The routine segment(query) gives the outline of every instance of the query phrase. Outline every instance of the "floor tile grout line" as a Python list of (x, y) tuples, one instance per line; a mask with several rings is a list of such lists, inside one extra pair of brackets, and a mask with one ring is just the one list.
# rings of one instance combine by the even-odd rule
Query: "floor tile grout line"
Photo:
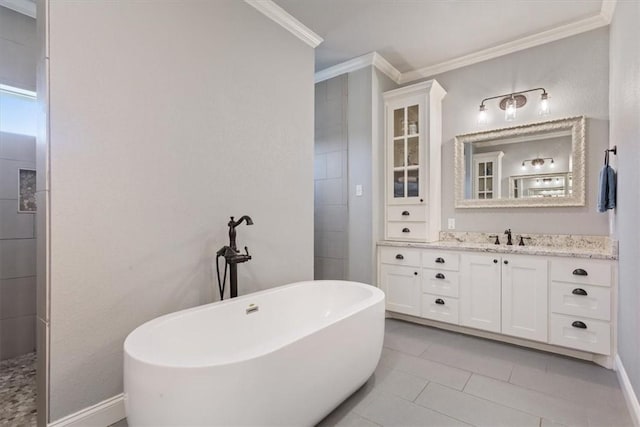
[[(506, 404), (494, 401), (472, 393), (464, 392), (471, 396), (499, 405), (505, 407), (537, 417), (541, 418), (545, 418), (544, 416), (536, 413), (526, 411), (521, 409), (508, 406)], [(558, 399), (554, 396), (549, 395), (536, 390), (528, 389), (515, 384), (509, 383), (499, 380), (494, 379), (489, 377), (485, 377), (494, 380), (499, 381), (508, 385), (521, 388), (528, 391), (532, 391), (543, 395), (547, 397), (552, 397), (550, 398)], [(560, 399), (568, 403), (574, 403), (564, 399)], [(588, 416), (584, 416), (588, 420)]]
[(414, 403), (416, 403), (417, 398), (424, 392), (427, 387), (431, 382), (432, 381), (427, 381), (425, 385), (424, 386), (412, 401)]

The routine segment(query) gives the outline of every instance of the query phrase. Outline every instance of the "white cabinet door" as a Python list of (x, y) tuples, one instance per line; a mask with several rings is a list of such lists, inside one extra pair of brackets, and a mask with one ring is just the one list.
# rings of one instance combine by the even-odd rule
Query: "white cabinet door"
[(548, 327), (548, 261), (544, 258), (525, 256), (513, 256), (503, 255), (502, 260), (502, 333), (527, 339), (546, 342)]
[(380, 281), (381, 289), (386, 293), (386, 309), (395, 312), (419, 316), (421, 310), (420, 306), (421, 296), (421, 275), (418, 268), (388, 265), (382, 264), (380, 270)]
[(500, 257), (492, 255), (463, 254), (461, 258), (460, 269), (461, 276), (459, 288), (460, 324), (466, 326), (500, 333), (501, 327), (500, 315), (501, 311), (501, 268)]

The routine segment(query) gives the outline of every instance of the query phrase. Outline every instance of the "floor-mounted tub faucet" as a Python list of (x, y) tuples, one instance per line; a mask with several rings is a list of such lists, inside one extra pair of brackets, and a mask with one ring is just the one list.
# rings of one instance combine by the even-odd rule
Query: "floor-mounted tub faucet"
[(504, 234), (507, 235), (507, 241), (506, 245), (513, 245), (512, 238), (512, 233), (511, 229), (507, 229)]
[[(249, 254), (248, 249), (245, 245), (245, 253), (243, 254), (237, 249), (236, 242), (236, 227), (245, 221), (247, 225), (254, 225), (252, 220), (249, 216), (245, 215), (235, 222), (233, 215), (228, 223), (229, 229), (229, 245), (224, 247), (217, 251), (216, 265), (219, 291), (220, 291), (221, 301), (224, 297), (224, 293), (226, 282), (227, 267), (229, 268), (230, 290), (230, 298), (237, 297), (237, 264), (247, 262), (253, 258)], [(223, 277), (221, 279), (218, 261), (220, 257), (225, 257), (225, 268)]]

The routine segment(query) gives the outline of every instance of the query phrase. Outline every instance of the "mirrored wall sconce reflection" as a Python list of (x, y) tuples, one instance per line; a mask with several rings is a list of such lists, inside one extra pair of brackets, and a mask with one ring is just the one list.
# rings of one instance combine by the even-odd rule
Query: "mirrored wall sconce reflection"
[(479, 107), (478, 124), (488, 124), (488, 114), (486, 102), (495, 99), (500, 99), (499, 106), (500, 109), (505, 111), (505, 121), (515, 121), (517, 114), (517, 109), (523, 107), (527, 102), (527, 97), (523, 94), (536, 91), (542, 91), (539, 102), (538, 113), (541, 117), (550, 114), (549, 96), (548, 92), (543, 88), (536, 88), (528, 90), (490, 97), (483, 99)]
[(539, 157), (537, 158), (524, 160), (521, 165), (522, 169), (526, 169), (527, 167), (527, 162), (531, 166), (536, 169), (540, 169), (545, 163), (548, 159), (549, 163), (549, 167), (553, 168), (555, 166), (554, 159), (550, 157), (541, 158)]

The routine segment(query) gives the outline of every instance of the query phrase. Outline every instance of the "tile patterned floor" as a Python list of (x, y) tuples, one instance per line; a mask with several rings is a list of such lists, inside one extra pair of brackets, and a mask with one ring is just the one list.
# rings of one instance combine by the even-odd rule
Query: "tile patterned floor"
[(36, 357), (36, 353), (30, 353), (25, 355), (10, 359), (0, 362), (0, 426), (13, 427), (36, 426), (36, 369), (35, 365)]
[[(633, 426), (614, 372), (590, 363), (511, 345), (389, 319), (386, 324), (384, 348), (380, 362), (375, 373), (364, 386), (320, 422), (319, 427), (338, 426), (473, 426), (546, 427), (573, 426), (596, 427), (626, 427)], [(113, 427), (127, 427), (125, 419)]]

